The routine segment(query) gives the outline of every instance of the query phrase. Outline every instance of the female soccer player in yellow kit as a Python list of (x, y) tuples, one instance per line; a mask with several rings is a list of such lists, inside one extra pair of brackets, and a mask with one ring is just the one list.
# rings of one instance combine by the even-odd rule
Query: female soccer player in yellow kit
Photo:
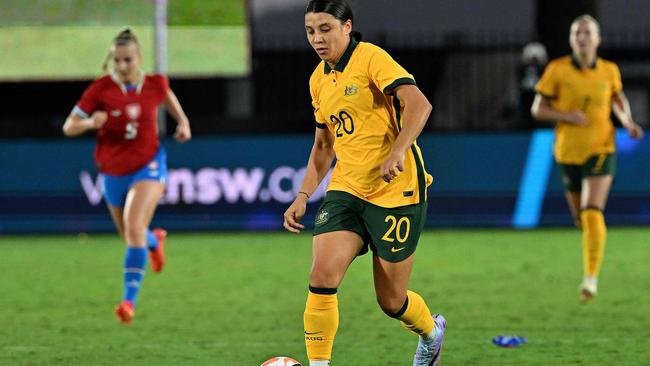
[(373, 252), (373, 270), (377, 302), (386, 314), (401, 321), (404, 327), (420, 336), (413, 365), (438, 365), (446, 323), (441, 315), (432, 315), (421, 296), (407, 289), (418, 239), (424, 224), (426, 212), (426, 187), (433, 180), (425, 171), (420, 151), (415, 142), (431, 112), (431, 105), (416, 86), (413, 77), (379, 47), (359, 40), (360, 34), (352, 32), (353, 14), (345, 0), (311, 0), (305, 12), (305, 26), (309, 42), (322, 60), (311, 76), (310, 87), (316, 122), (315, 140), (309, 160), (305, 177), (296, 199), (284, 214), (284, 227), (291, 232), (298, 233), (304, 226), (299, 222), (305, 213), (307, 200), (328, 172), (335, 155), (337, 159), (326, 197), (316, 217), (313, 242), (313, 260), (304, 318), (305, 343), (311, 366), (330, 365), (333, 342), (338, 326), (337, 289), (347, 269), (355, 257), (368, 251), (368, 246)]
[(632, 119), (629, 103), (623, 92), (620, 73), (616, 64), (597, 57), (597, 48), (601, 44), (599, 23), (590, 15), (583, 15), (574, 20), (570, 29), (570, 42), (572, 55), (559, 58), (550, 62), (536, 87), (537, 94), (531, 109), (533, 116), (539, 120), (557, 121), (554, 154), (561, 171), (566, 197), (575, 222), (582, 230), (584, 277), (579, 289), (582, 301), (590, 301), (597, 294), (597, 281), (603, 257), (606, 240), (606, 226), (603, 213), (615, 172), (615, 130), (610, 117), (612, 109), (631, 137), (639, 139), (643, 136), (643, 131)]

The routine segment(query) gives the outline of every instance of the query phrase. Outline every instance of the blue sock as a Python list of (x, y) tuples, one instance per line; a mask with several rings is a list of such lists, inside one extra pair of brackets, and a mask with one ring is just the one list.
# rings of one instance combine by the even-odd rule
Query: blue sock
[(151, 230), (147, 228), (146, 234), (146, 238), (147, 246), (150, 250), (155, 250), (158, 246), (158, 240), (153, 234)]
[(137, 296), (141, 286), (145, 272), (147, 257), (147, 248), (135, 247), (128, 247), (126, 251), (124, 266), (124, 285), (125, 291), (123, 300), (127, 300), (132, 302), (135, 307), (135, 305)]

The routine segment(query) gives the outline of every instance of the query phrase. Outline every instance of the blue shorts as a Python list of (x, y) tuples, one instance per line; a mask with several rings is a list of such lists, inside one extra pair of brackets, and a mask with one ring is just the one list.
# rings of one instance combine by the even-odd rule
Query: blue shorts
[(158, 181), (164, 184), (167, 179), (167, 173), (166, 153), (162, 145), (152, 160), (139, 170), (129, 175), (119, 176), (104, 174), (100, 174), (103, 183), (104, 195), (105, 200), (110, 206), (117, 207), (123, 207), (125, 203), (126, 197), (129, 190), (135, 183), (145, 180), (153, 180)]

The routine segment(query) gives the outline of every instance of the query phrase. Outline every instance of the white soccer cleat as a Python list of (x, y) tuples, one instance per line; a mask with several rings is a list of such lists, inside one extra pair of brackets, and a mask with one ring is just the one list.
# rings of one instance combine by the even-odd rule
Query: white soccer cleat
[(597, 280), (593, 278), (586, 277), (579, 286), (579, 290), (580, 298), (584, 303), (588, 302), (594, 298), (597, 294)]
[(446, 319), (440, 314), (433, 315), (434, 323), (434, 333), (435, 335), (432, 339), (426, 340), (421, 336), (419, 337), (419, 341), (414, 358), (413, 366), (438, 366), (440, 363), (442, 348), (444, 335), (446, 328)]

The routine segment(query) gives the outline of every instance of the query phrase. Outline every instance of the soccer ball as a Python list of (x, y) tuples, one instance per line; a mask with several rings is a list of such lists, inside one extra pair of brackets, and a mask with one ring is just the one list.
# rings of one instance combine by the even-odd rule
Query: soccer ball
[(298, 361), (294, 359), (289, 357), (279, 356), (280, 357), (275, 357), (268, 360), (264, 362), (261, 366), (301, 366), (301, 365)]

